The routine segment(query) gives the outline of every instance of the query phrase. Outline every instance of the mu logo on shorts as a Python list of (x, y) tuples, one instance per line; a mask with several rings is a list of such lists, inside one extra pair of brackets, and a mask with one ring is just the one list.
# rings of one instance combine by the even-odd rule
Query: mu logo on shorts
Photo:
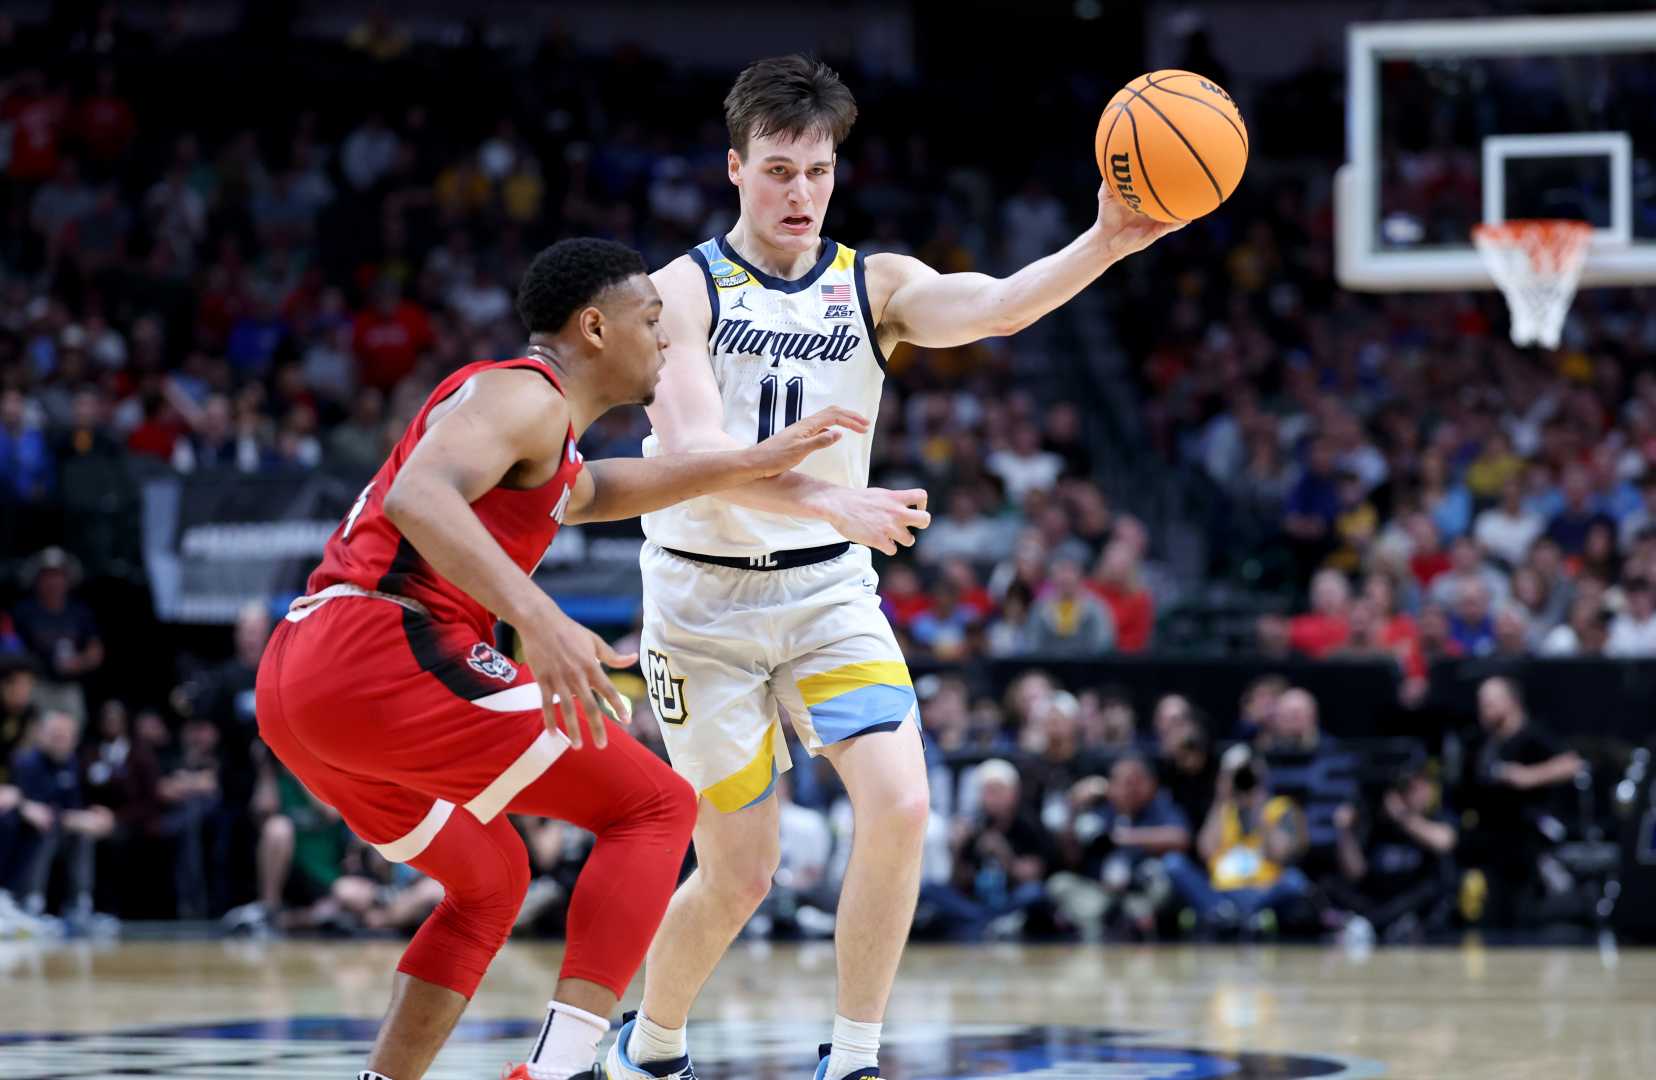
[(511, 683), (516, 679), (517, 669), (507, 658), (492, 647), (481, 642), (473, 645), (466, 662), (478, 672), (506, 683)]
[(663, 723), (682, 724), (688, 720), (688, 707), (684, 692), (685, 677), (673, 673), (667, 655), (653, 650), (647, 650), (644, 659), (643, 672), (648, 692), (658, 717)]

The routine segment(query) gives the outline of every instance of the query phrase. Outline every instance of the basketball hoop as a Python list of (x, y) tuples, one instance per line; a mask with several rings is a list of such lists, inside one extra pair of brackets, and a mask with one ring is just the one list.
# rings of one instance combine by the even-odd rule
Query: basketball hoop
[(1518, 346), (1537, 344), (1550, 349), (1558, 346), (1563, 323), (1581, 276), (1593, 230), (1586, 221), (1550, 220), (1514, 220), (1496, 224), (1477, 224), (1472, 229), (1472, 239), (1496, 285), (1507, 300), (1511, 316), (1511, 340)]

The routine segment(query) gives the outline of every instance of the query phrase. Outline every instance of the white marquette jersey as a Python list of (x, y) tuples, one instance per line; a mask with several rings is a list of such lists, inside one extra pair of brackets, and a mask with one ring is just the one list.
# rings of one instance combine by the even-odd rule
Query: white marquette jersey
[[(824, 237), (818, 262), (798, 280), (777, 279), (756, 269), (718, 237), (698, 245), (689, 253), (704, 275), (712, 314), (708, 354), (723, 406), (723, 430), (743, 445), (751, 445), (816, 410), (833, 405), (846, 408), (873, 420), (878, 413), (886, 361), (879, 351), (867, 292), (863, 256)], [(828, 523), (750, 509), (707, 495), (643, 516), (644, 535), (661, 547), (716, 556), (750, 556), (834, 544), (844, 540)], [(861, 435), (846, 431), (837, 443), (808, 457), (796, 470), (842, 487), (867, 487), (873, 431)], [(642, 444), (646, 458), (662, 453), (659, 437), (652, 433)]]

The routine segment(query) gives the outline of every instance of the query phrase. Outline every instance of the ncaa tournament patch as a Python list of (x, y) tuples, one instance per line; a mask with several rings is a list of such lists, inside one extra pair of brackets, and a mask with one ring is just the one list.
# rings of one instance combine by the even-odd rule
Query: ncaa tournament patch
[(719, 288), (731, 288), (745, 284), (751, 280), (750, 275), (744, 270), (727, 260), (715, 260), (709, 264), (708, 270), (713, 279), (715, 286)]

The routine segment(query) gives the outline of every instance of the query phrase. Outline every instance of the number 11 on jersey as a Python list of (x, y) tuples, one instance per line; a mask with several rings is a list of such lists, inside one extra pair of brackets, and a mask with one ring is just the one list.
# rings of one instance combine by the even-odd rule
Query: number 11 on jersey
[[(771, 436), (774, 431), (778, 376), (770, 373), (761, 380), (761, 392), (758, 410), (758, 441), (763, 441)], [(785, 418), (783, 427), (790, 426), (800, 420), (803, 414), (803, 376), (794, 376), (785, 383), (786, 396), (784, 412)]]

